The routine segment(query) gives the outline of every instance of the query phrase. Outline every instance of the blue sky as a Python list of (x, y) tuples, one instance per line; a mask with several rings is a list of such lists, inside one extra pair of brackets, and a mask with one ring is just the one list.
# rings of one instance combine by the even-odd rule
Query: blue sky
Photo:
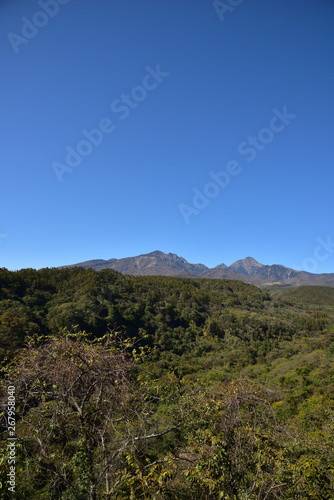
[[(227, 0), (218, 4), (202, 0), (101, 0), (94, 2), (86, 0), (4, 0), (0, 2), (0, 91), (1, 129), (0, 266), (10, 269), (52, 267), (100, 258), (107, 259), (137, 255), (159, 249), (211, 267), (250, 256), (265, 264), (277, 263), (316, 272), (334, 272), (333, 186), (334, 46), (334, 0)], [(319, 252), (319, 238), (328, 243)]]

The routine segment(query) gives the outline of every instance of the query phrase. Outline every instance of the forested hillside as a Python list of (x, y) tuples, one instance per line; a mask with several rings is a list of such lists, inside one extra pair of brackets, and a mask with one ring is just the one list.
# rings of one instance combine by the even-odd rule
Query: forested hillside
[[(17, 447), (16, 467), (17, 485), (15, 498), (48, 499), (252, 499), (334, 499), (334, 290), (324, 287), (302, 287), (274, 294), (239, 281), (155, 276), (127, 276), (109, 269), (98, 271), (76, 267), (64, 269), (23, 270), (16, 272), (0, 269), (0, 339), (2, 407), (2, 447), (6, 451), (8, 433), (7, 386), (15, 386)], [(2, 498), (12, 498), (6, 486), (8, 469), (7, 450), (1, 462)]]

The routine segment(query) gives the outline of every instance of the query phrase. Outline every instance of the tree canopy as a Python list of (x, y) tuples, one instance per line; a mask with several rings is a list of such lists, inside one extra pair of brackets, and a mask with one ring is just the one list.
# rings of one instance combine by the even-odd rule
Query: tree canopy
[(334, 457), (332, 445), (334, 434), (334, 314), (331, 291), (304, 287), (295, 291), (270, 293), (239, 281), (125, 276), (111, 270), (96, 271), (74, 268), (17, 271), (0, 270), (1, 412), (1, 444), (3, 451), (0, 467), (1, 498), (14, 498), (7, 486), (9, 467), (9, 424), (8, 387), (15, 387), (16, 409), (16, 499), (22, 499), (217, 499), (330, 499), (334, 497)]

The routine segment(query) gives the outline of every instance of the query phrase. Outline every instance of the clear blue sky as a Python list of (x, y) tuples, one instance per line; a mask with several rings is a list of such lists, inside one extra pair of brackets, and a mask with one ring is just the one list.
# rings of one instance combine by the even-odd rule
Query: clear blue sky
[[(100, 258), (118, 258), (146, 253), (157, 249), (178, 254), (191, 262), (201, 262), (211, 267), (250, 256), (265, 264), (277, 263), (297, 268), (308, 258), (316, 260), (316, 272), (334, 272), (334, 252), (331, 247), (315, 255), (318, 238), (333, 239), (334, 118), (334, 0), (244, 0), (234, 7), (215, 9), (212, 1), (196, 0), (74, 0), (66, 1), (1, 0), (0, 5), (1, 212), (0, 223), (0, 266), (10, 269), (52, 267)], [(215, 184), (209, 172), (220, 173), (221, 186)], [(104, 131), (87, 138), (82, 131), (89, 132), (100, 127)], [(203, 198), (205, 190), (211, 197)], [(280, 113), (289, 117), (276, 118)]]

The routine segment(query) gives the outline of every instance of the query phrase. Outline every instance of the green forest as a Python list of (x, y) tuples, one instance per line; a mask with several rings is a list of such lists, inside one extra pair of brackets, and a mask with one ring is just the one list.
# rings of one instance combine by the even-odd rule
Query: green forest
[[(107, 269), (98, 271), (76, 268), (9, 271), (0, 268), (1, 453), (0, 464), (0, 499), (91, 500), (174, 499), (215, 500), (334, 499), (334, 287), (279, 287), (266, 290), (239, 281), (155, 276), (129, 276)], [(8, 489), (15, 470), (15, 491)], [(15, 419), (15, 435), (9, 433)]]

